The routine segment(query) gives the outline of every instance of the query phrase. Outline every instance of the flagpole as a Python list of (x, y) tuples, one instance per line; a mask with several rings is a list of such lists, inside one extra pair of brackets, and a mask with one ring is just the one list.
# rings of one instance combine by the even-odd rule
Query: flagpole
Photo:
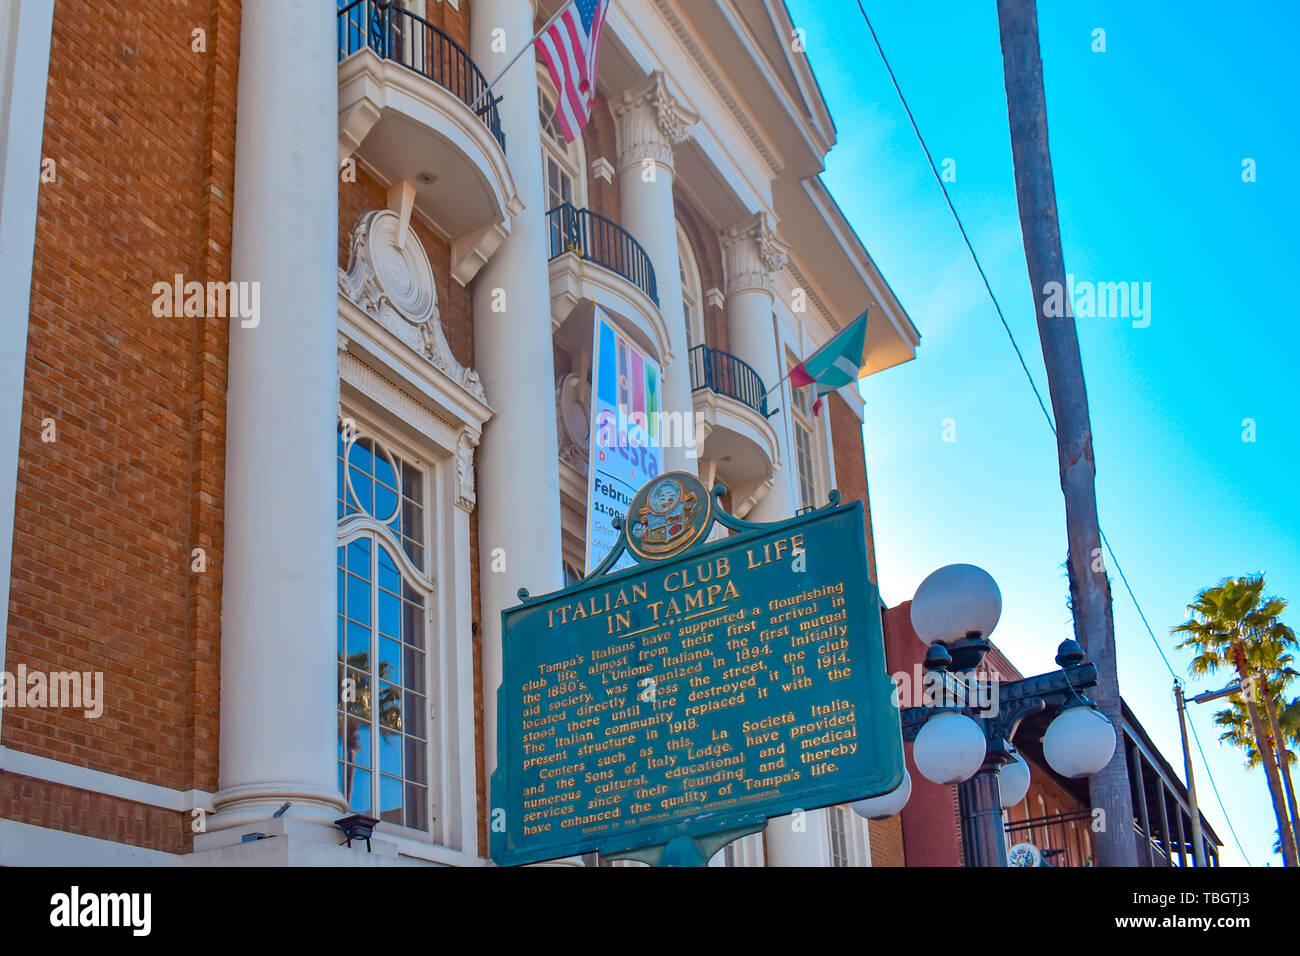
[(790, 375), (793, 370), (788, 372), (779, 379), (777, 383), (766, 391), (761, 398), (765, 399), (773, 393), (778, 390), (781, 385)]
[(551, 26), (567, 8), (573, 0), (566, 0), (551, 18), (546, 22), (493, 79), (475, 99), (470, 104), (470, 109), (474, 110), (482, 99), (490, 93), (494, 85), (501, 80), (505, 74), (527, 51), (533, 47), (537, 39), (548, 30)]

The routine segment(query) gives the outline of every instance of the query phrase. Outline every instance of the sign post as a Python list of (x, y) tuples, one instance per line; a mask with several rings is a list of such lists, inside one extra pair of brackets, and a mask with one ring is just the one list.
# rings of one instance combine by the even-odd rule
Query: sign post
[[(592, 852), (662, 865), (703, 865), (724, 844), (765, 827), (767, 818), (877, 796), (897, 788), (904, 772), (900, 719), (885, 661), (878, 592), (868, 579), (861, 502), (840, 506), (835, 492), (828, 506), (785, 522), (757, 525), (728, 516), (720, 507), (721, 485), (710, 494), (694, 475), (677, 471), (653, 479), (636, 492), (616, 545), (594, 572), (568, 589), (535, 598), (521, 590), (522, 605), (503, 611), (503, 682), (499, 690), (498, 765), (491, 782), (490, 856), (500, 865), (522, 864)], [(728, 538), (706, 541), (715, 522), (734, 532)], [(635, 563), (622, 571), (609, 570), (628, 555)]]

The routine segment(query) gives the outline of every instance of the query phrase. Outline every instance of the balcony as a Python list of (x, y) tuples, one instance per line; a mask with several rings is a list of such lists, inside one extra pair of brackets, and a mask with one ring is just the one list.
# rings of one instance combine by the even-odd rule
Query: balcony
[(337, 10), (338, 56), (340, 62), (358, 51), (368, 48), (381, 58), (393, 61), (426, 78), (452, 93), (481, 119), (504, 151), (505, 143), (496, 99), (485, 95), (487, 80), (465, 50), (444, 33), (420, 17), (393, 3), (374, 0), (356, 0)]
[(698, 441), (703, 445), (701, 457), (716, 464), (717, 476), (731, 489), (733, 513), (743, 517), (770, 487), (775, 469), (781, 466), (777, 434), (769, 421), (765, 384), (754, 369), (735, 355), (700, 344), (691, 350), (689, 356)]
[[(615, 222), (593, 212), (565, 203), (547, 212), (552, 316), (558, 343), (577, 354), (590, 346), (591, 334), (589, 318), (593, 307), (598, 307), (622, 320), (619, 326), (641, 344), (655, 360), (666, 364), (671, 356), (670, 338), (660, 312), (656, 278), (651, 260), (639, 242)], [(580, 316), (584, 321), (570, 321), (571, 316)]]
[(708, 389), (746, 405), (766, 418), (768, 414), (766, 389), (759, 375), (746, 363), (728, 352), (701, 345), (690, 350), (690, 361), (692, 390)]
[(649, 256), (632, 236), (614, 222), (586, 209), (578, 209), (567, 203), (550, 210), (547, 215), (550, 235), (550, 260), (567, 253), (573, 253), (582, 259), (603, 266), (631, 282), (652, 301), (657, 310), (659, 303), (655, 275)]
[(498, 101), (488, 93), (486, 78), (465, 50), (442, 31), (395, 3), (355, 0), (338, 9), (336, 18), (339, 65), (339, 161), (353, 157), (392, 187), (404, 183), (414, 190), (413, 203), (451, 240), (452, 277), (465, 286), (508, 234), (511, 221), (522, 208), (506, 157)]

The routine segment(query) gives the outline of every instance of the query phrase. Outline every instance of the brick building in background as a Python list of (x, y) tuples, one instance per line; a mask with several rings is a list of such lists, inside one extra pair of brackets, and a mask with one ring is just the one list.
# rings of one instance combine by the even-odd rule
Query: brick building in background
[[(0, 15), (0, 286), (9, 314), (0, 337), (0, 671), (102, 673), (102, 715), (66, 706), (0, 710), (0, 863), (484, 864), (500, 663), (499, 613), (522, 586), (543, 594), (582, 572), (593, 308), (598, 307), (664, 367), (665, 406), (701, 422), (699, 459), (669, 448), (666, 463), (727, 484), (733, 514), (767, 522), (825, 502), (829, 489), (867, 501), (861, 399), (852, 389), (830, 396), (820, 417), (787, 385), (760, 401), (791, 367), (872, 304), (867, 350), (873, 372), (911, 360), (920, 337), (818, 176), (836, 130), (780, 0), (620, 0), (606, 24), (592, 122), (571, 146), (553, 128), (555, 89), (529, 55), (496, 86), (499, 101), (471, 109), (484, 84), (558, 7), (558, 0), (414, 0), (402, 4), (220, 1), (97, 5), (92, 27), (76, 3), (15, 0)], [(779, 822), (718, 854), (716, 865), (902, 865), (909, 818), (868, 825), (841, 806), (812, 814), (802, 835)], [(330, 821), (351, 810), (382, 817), (372, 855), (340, 848)], [(341, 678), (392, 691), (372, 712), (339, 704)]]

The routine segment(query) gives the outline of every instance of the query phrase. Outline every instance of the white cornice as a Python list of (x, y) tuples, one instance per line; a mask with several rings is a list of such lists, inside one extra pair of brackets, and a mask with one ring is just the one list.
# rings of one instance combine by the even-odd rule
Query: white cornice
[(762, 44), (735, 6), (734, 0), (722, 0), (718, 4), (719, 10), (728, 21), (738, 37), (744, 42), (750, 58), (757, 64), (772, 93), (781, 103), (786, 114), (792, 119), (804, 138), (806, 146), (819, 157), (824, 156), (831, 144), (818, 142), (811, 129), (809, 119), (794, 101), (778, 75), (775, 66), (762, 48)]
[(670, 0), (654, 0), (654, 4), (682, 46), (688, 53), (732, 116), (766, 164), (773, 175), (779, 175), (783, 169), (782, 161), (750, 119), (747, 113), (732, 93), (718, 70), (696, 41), (693, 34), (678, 15)]
[(837, 242), (845, 251), (864, 285), (870, 290), (871, 296), (882, 308), (901, 339), (914, 349), (920, 344), (920, 334), (871, 257), (865, 246), (819, 176), (802, 182), (803, 189), (823, 220), (831, 230)]
[(792, 256), (786, 264), (786, 268), (797, 287), (803, 289), (809, 300), (817, 309), (830, 328), (834, 331), (839, 331), (841, 326), (828, 306), (818, 293), (815, 287), (801, 270), (800, 270)]

